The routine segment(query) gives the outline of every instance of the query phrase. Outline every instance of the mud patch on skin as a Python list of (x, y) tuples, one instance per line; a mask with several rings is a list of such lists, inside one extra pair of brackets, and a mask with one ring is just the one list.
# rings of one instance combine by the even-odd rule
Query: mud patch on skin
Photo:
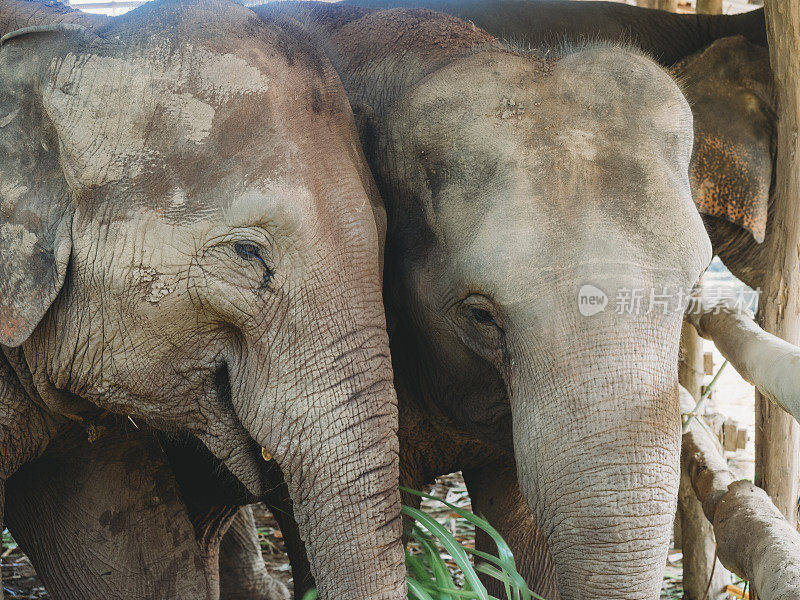
[(0, 228), (0, 240), (7, 243), (11, 247), (13, 247), (27, 255), (33, 255), (38, 239), (37, 235), (27, 229), (23, 225), (8, 223), (4, 223)]
[(513, 97), (503, 97), (498, 108), (495, 113), (498, 118), (505, 119), (516, 118), (521, 120), (522, 116), (525, 111), (525, 105), (521, 102), (516, 101)]
[(169, 284), (163, 280), (163, 275), (155, 269), (151, 267), (140, 266), (133, 269), (132, 276), (136, 286), (143, 290), (145, 294), (145, 300), (152, 304), (157, 304), (164, 298), (175, 291), (177, 288), (177, 283)]
[(123, 513), (115, 511), (106, 510), (100, 517), (99, 522), (102, 526), (108, 529), (112, 534), (117, 535), (123, 532), (126, 527), (126, 519)]
[(29, 191), (29, 188), (20, 181), (0, 181), (0, 198), (2, 198), (2, 203), (0, 203), (0, 209), (6, 217), (10, 217), (10, 215), (19, 200), (23, 198)]
[(188, 141), (199, 143), (204, 141), (210, 134), (215, 114), (215, 108), (189, 94), (176, 94), (174, 98), (176, 102), (168, 110), (177, 120), (182, 131)]
[(597, 156), (596, 133), (591, 131), (587, 131), (575, 129), (571, 129), (558, 135), (558, 139), (563, 143), (565, 147), (570, 149), (574, 155), (582, 158), (587, 161), (594, 161)]
[[(173, 146), (201, 144), (210, 136), (218, 107), (237, 97), (266, 93), (270, 87), (267, 75), (244, 59), (231, 54), (218, 54), (186, 44), (177, 49), (166, 65), (147, 57), (125, 57), (70, 53), (62, 58), (53, 59), (49, 66), (51, 79), (42, 96), (44, 106), (54, 122), (63, 145), (62, 155), (69, 181), (87, 187), (100, 186), (126, 179), (134, 179), (160, 160)], [(159, 124), (156, 137), (148, 124)]]

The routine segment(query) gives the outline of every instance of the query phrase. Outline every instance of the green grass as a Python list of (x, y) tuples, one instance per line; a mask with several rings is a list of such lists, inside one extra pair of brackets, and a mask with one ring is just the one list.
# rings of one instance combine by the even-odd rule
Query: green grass
[[(404, 505), (401, 512), (414, 521), (410, 534), (410, 544), (406, 551), (408, 600), (545, 600), (540, 596), (531, 591), (517, 570), (513, 554), (498, 532), (483, 518), (435, 496), (401, 487), (406, 492), (444, 505), (461, 519), (488, 534), (497, 546), (497, 555), (485, 553), (462, 545), (445, 527), (429, 514), (418, 509)], [(504, 588), (504, 594), (501, 599), (490, 595), (479, 579), (480, 572), (501, 582)], [(302, 600), (317, 600), (317, 590), (310, 590)], [(450, 557), (455, 565), (455, 569), (447, 564), (442, 555)], [(469, 555), (478, 559), (474, 565)]]
[(16, 549), (17, 545), (10, 533), (6, 530), (2, 530), (2, 548), (5, 549), (11, 548), (12, 549)]

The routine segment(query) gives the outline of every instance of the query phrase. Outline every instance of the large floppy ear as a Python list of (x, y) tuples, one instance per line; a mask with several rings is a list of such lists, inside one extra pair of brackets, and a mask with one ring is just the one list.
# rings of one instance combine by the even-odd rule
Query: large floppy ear
[(66, 38), (75, 35), (76, 25), (60, 25), (28, 28), (7, 34), (0, 41), (0, 345), (17, 347), (27, 339), (52, 304), (63, 285), (71, 252), (71, 195), (59, 163), (59, 142), (55, 129), (45, 115), (40, 94), (41, 87), (49, 84), (49, 63), (55, 55), (57, 45), (67, 43)]
[(673, 68), (692, 107), (695, 126), (695, 144), (690, 170), (690, 178), (695, 202), (701, 213), (729, 221), (749, 231), (758, 243), (764, 240), (767, 222), (773, 170), (775, 105), (768, 49), (752, 44), (741, 36), (720, 39), (703, 51), (680, 62)]

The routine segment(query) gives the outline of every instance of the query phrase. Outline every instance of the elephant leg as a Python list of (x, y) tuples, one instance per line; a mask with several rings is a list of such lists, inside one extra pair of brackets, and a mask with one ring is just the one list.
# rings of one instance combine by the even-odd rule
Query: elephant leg
[[(4, 351), (0, 348), (0, 531), (1, 533), (7, 520), (5, 513), (7, 504), (6, 500), (7, 482), (19, 469), (42, 454), (51, 440), (61, 428), (62, 424), (51, 417), (41, 408), (30, 400), (24, 384), (16, 374)], [(0, 600), (3, 598), (3, 590), (0, 584)], [(19, 351), (6, 351), (17, 355)]]
[[(503, 537), (513, 552), (519, 573), (524, 577), (532, 591), (549, 600), (556, 600), (559, 596), (555, 572), (545, 539), (537, 525), (519, 488), (514, 462), (493, 465), (463, 472), (472, 503), (473, 512), (482, 514)], [(479, 530), (476, 534), (476, 549), (496, 555), (498, 549), (488, 535)], [(504, 597), (505, 592), (502, 584), (489, 576), (480, 575), (490, 594), (496, 597)]]
[(251, 506), (245, 506), (237, 512), (222, 540), (219, 552), (220, 600), (289, 600), (289, 592), (282, 583), (270, 575), (263, 560)]
[(60, 600), (215, 600), (218, 596), (216, 582), (208, 576), (204, 558), (195, 540), (195, 532), (171, 471), (156, 441), (149, 432), (135, 430), (114, 417), (98, 426), (99, 438), (90, 444), (82, 427), (74, 427), (52, 442), (42, 457), (19, 470), (7, 483), (6, 510), (8, 525), (18, 543), (28, 555), (51, 596)]

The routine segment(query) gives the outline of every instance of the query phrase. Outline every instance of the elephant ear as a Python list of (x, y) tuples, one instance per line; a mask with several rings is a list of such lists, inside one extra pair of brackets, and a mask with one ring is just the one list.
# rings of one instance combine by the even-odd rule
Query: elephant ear
[(690, 178), (695, 202), (701, 213), (729, 221), (749, 231), (758, 243), (764, 240), (767, 222), (773, 171), (775, 107), (768, 49), (752, 44), (741, 36), (719, 39), (701, 52), (682, 61), (673, 68), (692, 107), (695, 126), (695, 144), (690, 170)]
[(28, 28), (7, 34), (0, 41), (0, 345), (15, 347), (23, 343), (42, 319), (63, 286), (71, 251), (71, 194), (59, 163), (59, 142), (55, 129), (44, 114), (39, 89), (50, 82), (47, 72), (56, 47), (65, 42), (64, 38), (75, 34), (76, 25), (60, 25)]

